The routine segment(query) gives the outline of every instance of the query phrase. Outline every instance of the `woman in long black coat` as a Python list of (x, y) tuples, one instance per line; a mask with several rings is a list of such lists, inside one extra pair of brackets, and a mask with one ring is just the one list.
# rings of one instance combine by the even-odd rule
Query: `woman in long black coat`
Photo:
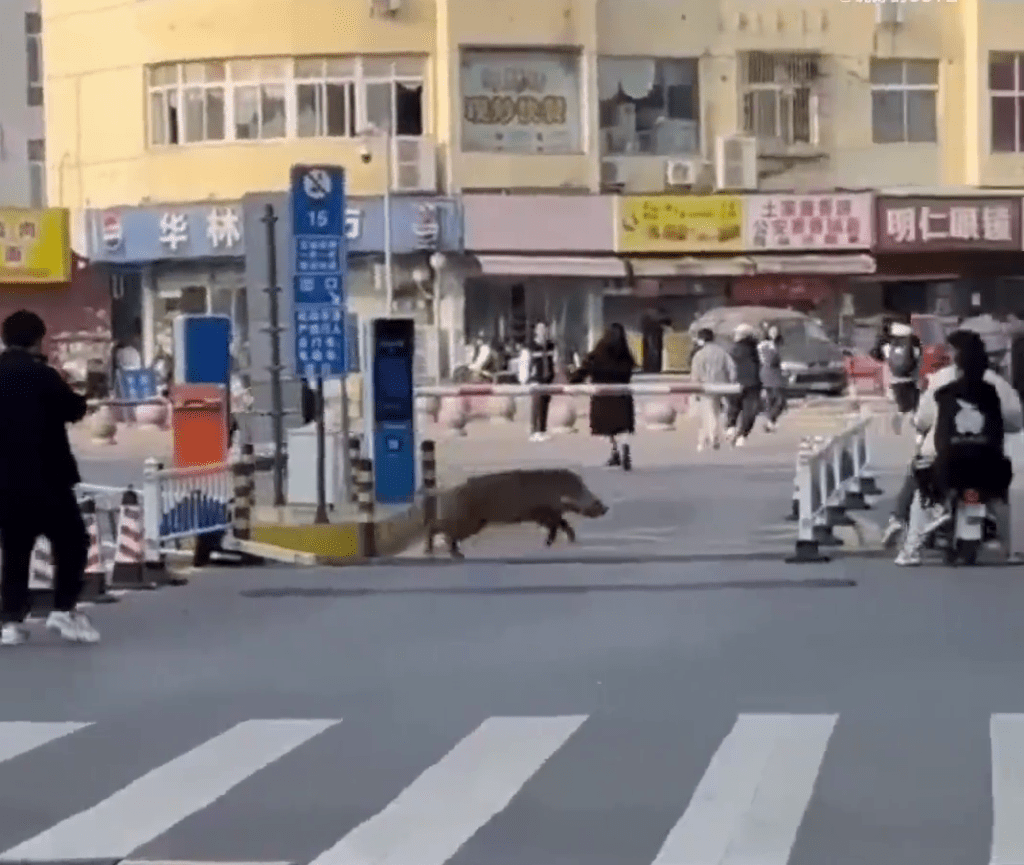
[[(595, 384), (629, 384), (636, 365), (636, 361), (629, 348), (624, 329), (621, 324), (614, 323), (608, 327), (602, 338), (571, 377), (572, 382), (578, 383), (588, 379)], [(623, 444), (621, 451), (616, 441), (617, 436), (635, 433), (635, 412), (632, 394), (611, 394), (591, 396), (590, 425), (592, 435), (610, 438), (612, 450), (608, 466), (621, 466), (626, 470), (631, 469), (631, 456), (628, 444)]]

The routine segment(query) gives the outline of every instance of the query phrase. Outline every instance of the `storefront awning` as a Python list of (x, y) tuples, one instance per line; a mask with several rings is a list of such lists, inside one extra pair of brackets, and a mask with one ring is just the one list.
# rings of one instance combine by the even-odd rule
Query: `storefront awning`
[(871, 274), (875, 272), (875, 259), (868, 254), (837, 254), (833, 255), (755, 255), (708, 258), (687, 257), (659, 259), (630, 259), (630, 267), (635, 278), (751, 276), (756, 274), (845, 275)]
[(496, 255), (478, 255), (477, 258), (482, 272), (487, 275), (524, 277), (531, 276), (597, 278), (612, 279), (625, 279), (627, 275), (626, 265), (623, 260), (613, 257), (534, 256)]
[(876, 269), (875, 259), (869, 254), (838, 254), (832, 255), (757, 256), (753, 256), (754, 272), (760, 274), (790, 274), (813, 275), (820, 274), (849, 275), (872, 274)]

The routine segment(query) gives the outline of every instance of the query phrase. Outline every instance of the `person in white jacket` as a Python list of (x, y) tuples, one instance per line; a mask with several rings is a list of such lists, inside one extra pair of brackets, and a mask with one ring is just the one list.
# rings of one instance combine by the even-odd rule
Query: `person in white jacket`
[[(896, 565), (913, 566), (921, 563), (921, 550), (928, 535), (950, 519), (950, 515), (942, 504), (926, 507), (919, 491), (914, 497), (904, 543), (896, 559)], [(912, 421), (919, 435), (918, 457), (923, 458), (934, 458), (936, 453), (934, 431), (938, 412), (936, 398), (937, 391), (955, 380), (961, 372), (953, 363), (929, 376), (927, 389), (921, 398)], [(1024, 429), (1024, 412), (1019, 395), (1007, 380), (990, 369), (984, 372), (984, 380), (995, 388), (999, 396), (1005, 435), (1018, 434)], [(990, 506), (997, 524), (997, 532), (1005, 554), (1010, 556), (1011, 530), (1009, 503), (991, 502)], [(955, 339), (951, 333), (951, 342)]]

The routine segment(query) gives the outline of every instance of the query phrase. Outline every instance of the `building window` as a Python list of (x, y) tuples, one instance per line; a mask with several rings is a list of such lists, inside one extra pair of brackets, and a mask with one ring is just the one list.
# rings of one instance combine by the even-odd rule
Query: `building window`
[(322, 59), (300, 59), (295, 61), (295, 97), (297, 121), (297, 134), (299, 138), (320, 137), (351, 137), (356, 135), (355, 61), (351, 59)]
[(43, 76), (41, 36), (42, 30), (40, 12), (25, 12), (24, 24), (26, 45), (27, 79), (28, 84), (27, 93), (27, 105), (32, 106), (43, 106)]
[(550, 50), (519, 51), (495, 49), (467, 49), (462, 52), (460, 74), (460, 94), (462, 105), (461, 146), (466, 152), (507, 152), (521, 154), (563, 154), (583, 152), (581, 128), (580, 57), (577, 52)]
[(991, 147), (993, 153), (1005, 152), (1016, 153), (1024, 152), (1024, 54), (993, 52), (989, 54), (989, 72)]
[(233, 60), (230, 65), (234, 107), (234, 136), (236, 140), (263, 140), (284, 138), (286, 133), (286, 96), (291, 62), (281, 59)]
[(745, 133), (763, 140), (774, 140), (785, 145), (802, 144), (817, 144), (818, 137), (815, 86), (820, 74), (821, 58), (811, 53), (781, 54), (750, 52), (740, 57), (740, 90), (742, 110), (742, 128)]
[(29, 172), (30, 202), (32, 207), (41, 208), (46, 206), (45, 155), (45, 141), (41, 139), (30, 139), (27, 143), (27, 156)]
[(872, 97), (872, 131), (874, 144), (907, 143), (937, 143), (938, 62), (930, 60), (871, 59), (870, 74)]
[(332, 138), (357, 136), (368, 123), (399, 137), (419, 137), (425, 133), (423, 59), (416, 57), (357, 58), (331, 57), (241, 59), (149, 66), (148, 72), (150, 145), (159, 146), (225, 141), (279, 140), (285, 138)]
[(598, 84), (602, 153), (608, 155), (628, 155), (635, 154), (664, 156), (693, 154), (700, 151), (699, 120), (698, 63), (695, 59), (605, 58), (598, 60)]
[(184, 118), (183, 141), (189, 143), (224, 140), (225, 133), (225, 65), (222, 61), (182, 64), (182, 96), (180, 102)]

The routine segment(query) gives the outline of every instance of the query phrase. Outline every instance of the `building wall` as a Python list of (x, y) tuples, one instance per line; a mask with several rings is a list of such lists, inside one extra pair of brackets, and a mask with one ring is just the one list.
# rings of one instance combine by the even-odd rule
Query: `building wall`
[(0, 88), (0, 206), (44, 206), (45, 200), (33, 200), (28, 157), (28, 141), (43, 139), (43, 107), (28, 105), (29, 70), (27, 57), (26, 12), (39, 13), (39, 3), (35, 0), (8, 0), (0, 5), (0, 62), (2, 70), (3, 84)]
[[(440, 185), (447, 189), (538, 189), (599, 191), (601, 178), (600, 125), (597, 100), (599, 57), (699, 57), (700, 142), (705, 160), (713, 158), (715, 136), (738, 131), (737, 51), (816, 51), (828, 58), (818, 83), (820, 143), (810, 151), (762, 162), (764, 189), (957, 185), (967, 183), (1024, 184), (1024, 161), (1016, 155), (988, 156), (986, 55), (978, 45), (1019, 46), (1017, 4), (983, 0), (907, 4), (902, 24), (878, 25), (875, 4), (770, 0), (630, 0), (406, 0), (395, 17), (371, 17), (368, 0), (267, 0), (256, 15), (244, 0), (164, 0), (111, 4), (101, 0), (44, 0), (51, 200), (74, 209), (170, 200), (235, 199), (248, 190), (283, 190), (291, 163), (321, 160), (345, 164), (352, 194), (379, 194), (384, 180), (384, 159), (360, 160), (360, 142), (352, 139), (253, 141), (153, 148), (147, 145), (145, 65), (162, 62), (253, 57), (324, 55), (425, 55), (424, 136), (434, 147)], [(522, 49), (561, 48), (579, 52), (580, 152), (533, 154), (464, 151), (460, 48), (511, 47)], [(938, 144), (872, 144), (870, 57), (938, 60), (939, 64)], [(664, 190), (664, 157), (630, 157), (622, 160), (625, 191)]]

